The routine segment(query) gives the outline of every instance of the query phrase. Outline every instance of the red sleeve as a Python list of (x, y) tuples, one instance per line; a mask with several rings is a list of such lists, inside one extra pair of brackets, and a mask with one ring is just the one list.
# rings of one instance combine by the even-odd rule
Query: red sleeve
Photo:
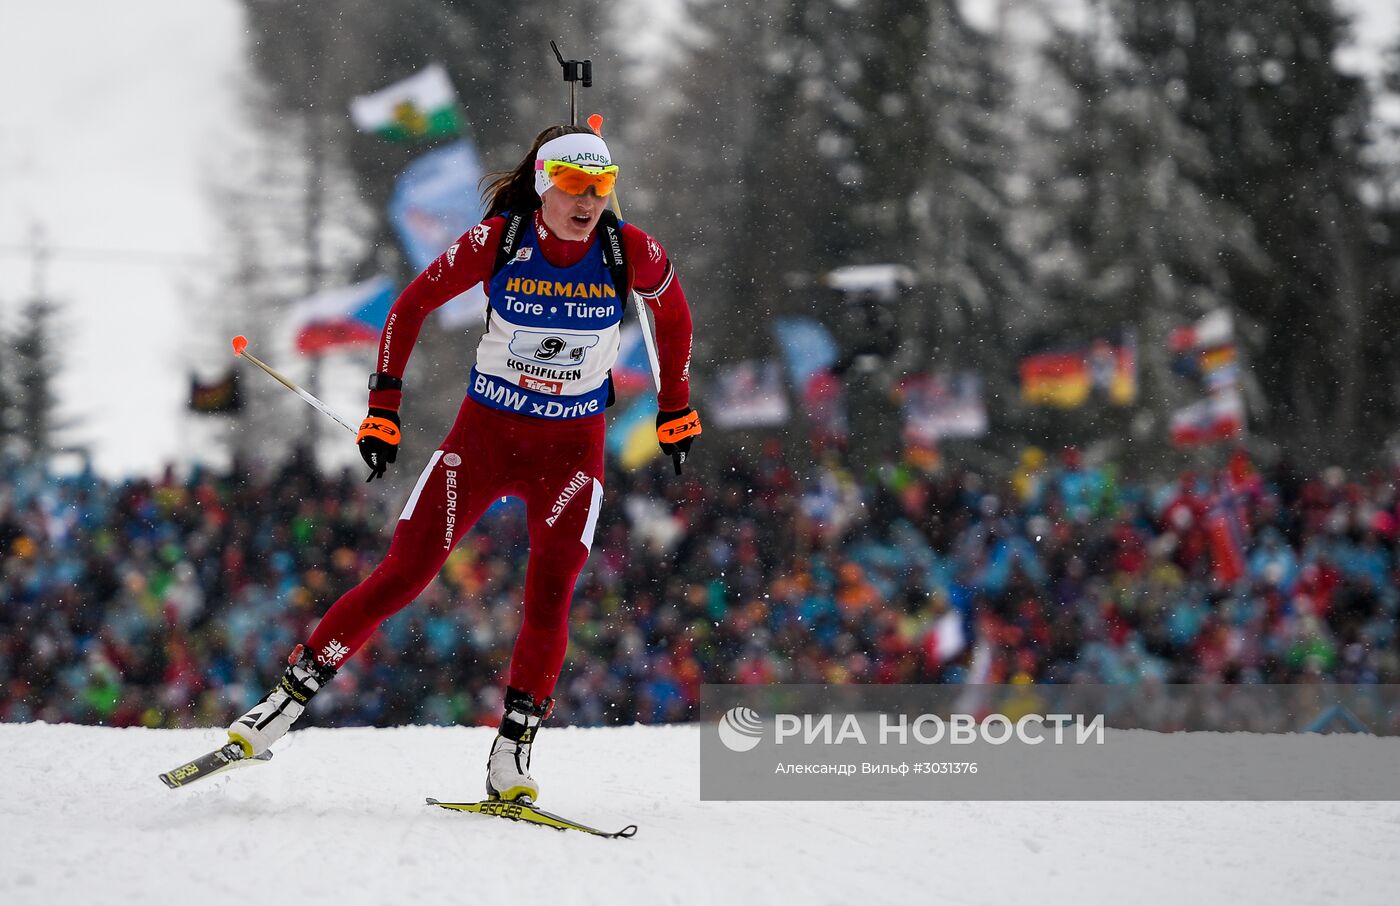
[[(429, 313), (491, 276), (505, 221), (504, 217), (493, 217), (479, 224), (464, 234), (410, 283), (394, 302), (381, 334), (375, 370), (401, 379), (425, 318)], [(402, 390), (377, 390), (369, 393), (369, 407), (398, 410), (401, 404)]]
[(632, 276), (632, 290), (649, 306), (654, 324), (660, 364), (661, 387), (658, 397), (658, 408), (663, 411), (681, 410), (689, 406), (689, 389), (692, 342), (692, 322), (690, 308), (673, 267), (665, 251), (657, 241), (630, 223), (623, 225), (622, 233), (626, 256)]

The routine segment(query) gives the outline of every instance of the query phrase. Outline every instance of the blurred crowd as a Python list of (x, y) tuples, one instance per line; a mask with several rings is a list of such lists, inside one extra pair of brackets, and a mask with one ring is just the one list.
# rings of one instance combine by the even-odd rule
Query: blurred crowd
[[(835, 458), (797, 470), (775, 442), (705, 477), (677, 479), (661, 469), (611, 473), (593, 552), (573, 601), (569, 658), (557, 691), (556, 720), (586, 725), (685, 720), (703, 683), (1082, 682), (1400, 682), (1396, 566), (1400, 519), (1396, 472), (1299, 474), (1283, 463), (1262, 475), (1239, 453), (1225, 470), (1148, 483), (1123, 480), (1111, 465), (1087, 465), (1075, 451), (1026, 450), (1008, 474), (988, 474), (915, 456), (858, 480)], [(264, 693), (327, 606), (369, 572), (386, 547), (397, 507), (374, 498), (358, 474), (324, 475), (303, 454), (272, 470), (237, 461), (228, 469), (111, 483), (89, 473), (60, 477), (12, 463), (0, 495), (0, 720), (213, 727), (228, 722)], [(495, 722), (502, 682), (520, 616), (526, 546), (523, 506), (508, 500), (494, 507), (451, 555), (438, 580), (383, 628), (313, 704), (310, 722), (319, 725)]]

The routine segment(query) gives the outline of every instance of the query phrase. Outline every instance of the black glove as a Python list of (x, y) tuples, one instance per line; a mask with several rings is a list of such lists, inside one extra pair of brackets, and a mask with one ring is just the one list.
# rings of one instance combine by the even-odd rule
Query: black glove
[(401, 435), (399, 415), (396, 411), (371, 407), (358, 432), (357, 444), (362, 457), (371, 470), (367, 482), (385, 475), (389, 463), (395, 462)]
[(699, 415), (690, 406), (680, 410), (658, 412), (656, 423), (658, 440), (662, 453), (672, 458), (676, 474), (680, 475), (694, 439), (702, 433)]

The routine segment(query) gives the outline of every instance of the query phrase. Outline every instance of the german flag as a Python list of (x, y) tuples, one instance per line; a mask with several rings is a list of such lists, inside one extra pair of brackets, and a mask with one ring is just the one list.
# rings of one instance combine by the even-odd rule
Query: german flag
[(1119, 406), (1133, 405), (1137, 397), (1136, 332), (1130, 328), (1122, 331), (1114, 339), (1098, 338), (1085, 345), (1033, 353), (1021, 359), (1020, 372), (1023, 404), (1068, 409), (1077, 408), (1089, 402)]
[(1086, 350), (1081, 349), (1064, 352), (1046, 352), (1027, 356), (1020, 364), (1022, 402), (1028, 405), (1045, 405), (1068, 409), (1082, 406), (1088, 398), (1092, 387), (1092, 378)]

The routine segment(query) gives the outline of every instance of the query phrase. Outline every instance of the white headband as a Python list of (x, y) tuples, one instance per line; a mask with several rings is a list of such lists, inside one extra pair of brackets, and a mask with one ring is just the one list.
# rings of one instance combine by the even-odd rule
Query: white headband
[[(551, 140), (542, 145), (536, 155), (536, 164), (548, 160), (555, 160), (595, 167), (608, 166), (613, 163), (608, 147), (600, 136), (592, 133), (570, 133)], [(542, 169), (537, 168), (534, 175), (535, 191), (542, 197), (553, 185)]]

